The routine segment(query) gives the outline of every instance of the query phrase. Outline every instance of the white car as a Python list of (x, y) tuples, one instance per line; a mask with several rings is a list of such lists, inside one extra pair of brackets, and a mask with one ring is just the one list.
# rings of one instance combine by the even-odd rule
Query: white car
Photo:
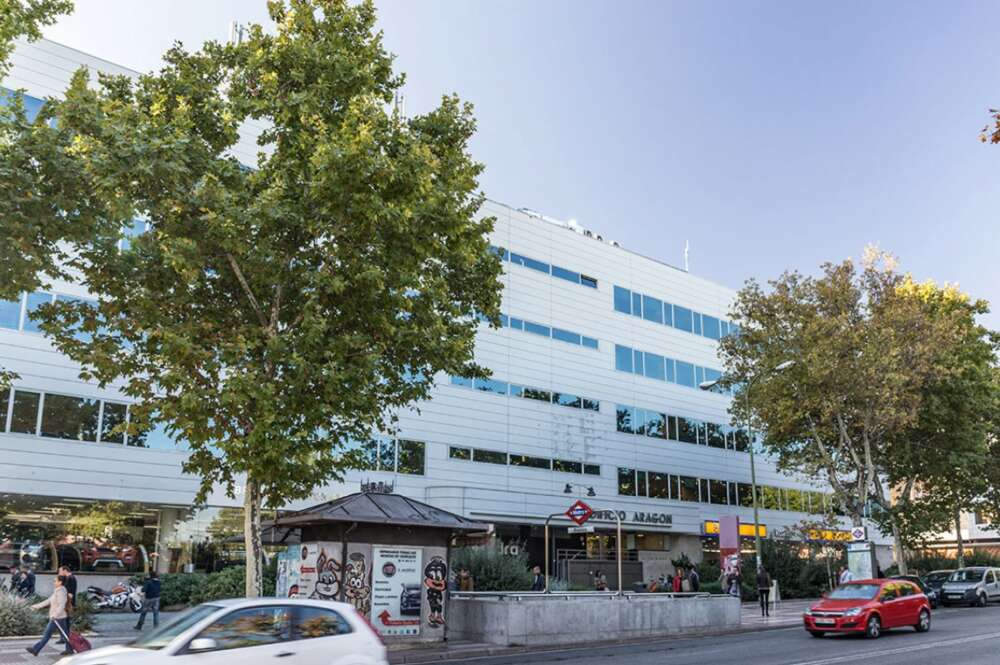
[(57, 665), (236, 665), (275, 664), (275, 658), (286, 658), (285, 662), (297, 665), (387, 665), (387, 651), (381, 639), (364, 617), (348, 604), (317, 600), (261, 598), (217, 601), (196, 606), (174, 620), (127, 645), (106, 647), (63, 658)]

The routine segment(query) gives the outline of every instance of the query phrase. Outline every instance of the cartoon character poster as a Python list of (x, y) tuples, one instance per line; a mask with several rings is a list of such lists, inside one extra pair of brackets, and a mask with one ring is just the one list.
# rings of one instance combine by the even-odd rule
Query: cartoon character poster
[(356, 551), (349, 554), (344, 569), (343, 582), (345, 590), (345, 600), (354, 606), (356, 610), (364, 616), (368, 616), (371, 610), (372, 584), (366, 553)]
[(420, 621), (423, 553), (421, 548), (393, 547), (374, 546), (372, 550), (371, 565), (371, 615), (372, 623), (380, 634), (390, 636), (414, 636), (420, 634)]
[(317, 543), (304, 543), (298, 546), (300, 554), (298, 563), (299, 577), (296, 590), (289, 587), (289, 597), (335, 600), (339, 599), (341, 579), (341, 565), (338, 554), (341, 547), (339, 543), (321, 542)]
[(447, 588), (448, 570), (447, 564), (441, 556), (433, 556), (424, 568), (423, 573), (424, 578), (423, 582), (429, 607), (428, 624), (431, 628), (439, 628), (445, 625), (444, 608), (444, 594)]

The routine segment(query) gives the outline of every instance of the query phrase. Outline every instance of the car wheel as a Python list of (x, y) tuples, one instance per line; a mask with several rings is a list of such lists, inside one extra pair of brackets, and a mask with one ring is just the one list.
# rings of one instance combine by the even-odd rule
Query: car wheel
[(915, 626), (915, 630), (918, 632), (925, 632), (929, 631), (931, 623), (931, 616), (929, 611), (925, 609), (920, 611), (918, 622)]
[(811, 631), (808, 631), (812, 637), (817, 638), (822, 638), (825, 636), (825, 632), (823, 631), (809, 630)]
[(877, 639), (881, 634), (882, 627), (880, 619), (876, 616), (873, 616), (868, 619), (865, 635), (870, 639)]
[(977, 600), (976, 606), (981, 607), (986, 607), (988, 603), (986, 593), (980, 593)]

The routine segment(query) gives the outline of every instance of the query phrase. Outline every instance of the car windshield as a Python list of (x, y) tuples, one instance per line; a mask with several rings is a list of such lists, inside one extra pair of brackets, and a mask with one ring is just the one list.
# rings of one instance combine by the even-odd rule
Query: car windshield
[(938, 583), (942, 582), (946, 580), (950, 577), (951, 573), (949, 572), (942, 572), (940, 573), (931, 573), (926, 576), (926, 581), (929, 583)]
[(829, 593), (828, 598), (838, 600), (868, 600), (874, 598), (878, 592), (880, 587), (876, 584), (844, 584)]
[(981, 581), (984, 575), (985, 571), (982, 570), (967, 569), (963, 570), (957, 570), (953, 572), (949, 578), (948, 582), (977, 582)]
[(189, 610), (173, 621), (132, 642), (130, 646), (137, 648), (155, 650), (162, 649), (178, 636), (202, 620), (220, 609), (218, 605), (199, 605)]

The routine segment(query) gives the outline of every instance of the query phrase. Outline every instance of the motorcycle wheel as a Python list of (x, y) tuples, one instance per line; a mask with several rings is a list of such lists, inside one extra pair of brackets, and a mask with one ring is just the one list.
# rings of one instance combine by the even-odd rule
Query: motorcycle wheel
[(129, 599), (129, 605), (130, 609), (133, 613), (137, 613), (141, 611), (142, 607), (142, 602), (135, 599)]

